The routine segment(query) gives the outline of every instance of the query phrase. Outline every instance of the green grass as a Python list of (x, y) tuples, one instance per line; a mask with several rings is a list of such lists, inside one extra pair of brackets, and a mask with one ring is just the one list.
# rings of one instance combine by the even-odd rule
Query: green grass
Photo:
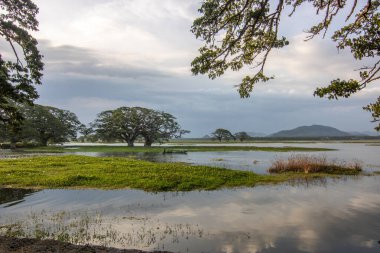
[(118, 189), (131, 188), (157, 192), (164, 191), (214, 190), (215, 189), (235, 187), (251, 187), (258, 184), (285, 182), (291, 179), (321, 177), (327, 174), (310, 174), (292, 173), (277, 175), (259, 175), (251, 172), (204, 166), (192, 166), (181, 163), (156, 163), (125, 158), (102, 158), (68, 155), (66, 156), (36, 157), (32, 158), (6, 159), (0, 160), (0, 187), (34, 188), (38, 189), (49, 188), (85, 188)]
[(134, 147), (120, 146), (78, 146), (60, 147), (54, 146), (42, 147), (26, 148), (22, 151), (29, 152), (95, 152), (149, 152), (164, 153), (164, 148), (168, 154), (173, 150), (180, 150), (190, 152), (212, 152), (235, 151), (255, 151), (278, 152), (284, 152), (299, 151), (303, 152), (326, 151), (331, 151), (334, 149), (320, 148), (290, 147), (289, 146), (279, 147), (267, 147), (245, 146), (182, 146), (159, 147), (142, 147), (138, 146)]

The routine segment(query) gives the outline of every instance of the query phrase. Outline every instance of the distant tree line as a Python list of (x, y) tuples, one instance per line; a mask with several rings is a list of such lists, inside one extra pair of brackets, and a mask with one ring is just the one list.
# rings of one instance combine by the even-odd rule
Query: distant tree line
[(104, 111), (98, 114), (96, 119), (88, 126), (86, 126), (80, 122), (75, 114), (69, 111), (49, 106), (36, 105), (18, 105), (18, 110), (22, 115), (23, 120), (17, 129), (12, 125), (4, 123), (0, 123), (0, 143), (9, 143), (12, 149), (18, 142), (29, 143), (34, 143), (38, 145), (46, 146), (50, 143), (59, 143), (77, 140), (77, 135), (82, 134), (79, 140), (83, 141), (102, 142), (125, 142), (130, 146), (134, 146), (134, 141), (139, 140), (144, 141), (144, 146), (151, 146), (153, 143), (166, 141), (172, 138), (178, 138), (189, 131), (183, 130), (176, 120), (174, 116), (168, 113), (151, 109), (139, 107), (121, 107), (114, 110), (110, 110)]
[(211, 133), (211, 138), (220, 142), (225, 141), (235, 140), (239, 140), (241, 142), (251, 139), (253, 137), (249, 136), (246, 132), (240, 132), (233, 134), (228, 130), (227, 129), (219, 128), (215, 130), (215, 131)]

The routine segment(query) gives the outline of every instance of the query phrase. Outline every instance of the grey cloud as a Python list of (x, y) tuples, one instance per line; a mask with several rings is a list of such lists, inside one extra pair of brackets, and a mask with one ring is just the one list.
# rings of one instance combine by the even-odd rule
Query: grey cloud
[(150, 69), (142, 67), (133, 66), (129, 64), (120, 65), (116, 63), (111, 63), (106, 58), (101, 56), (95, 51), (90, 49), (66, 45), (60, 46), (53, 46), (48, 40), (40, 40), (40, 49), (44, 57), (44, 61), (46, 65), (46, 70), (45, 71), (48, 75), (55, 74), (77, 75), (92, 76), (119, 78), (132, 78), (163, 77), (167, 76), (167, 74), (157, 69)]
[[(232, 89), (228, 92), (221, 92), (217, 89), (209, 91), (200, 91), (196, 89), (190, 89), (189, 85), (195, 80), (191, 77), (185, 78), (173, 78), (157, 79), (153, 82), (142, 80), (96, 79), (85, 77), (71, 77), (62, 76), (58, 77), (47, 78), (45, 84), (39, 88), (41, 98), (40, 103), (53, 105), (71, 110), (76, 113), (84, 123), (91, 122), (100, 111), (115, 108), (123, 105), (128, 106), (142, 106), (167, 111), (175, 116), (184, 128), (193, 131), (189, 136), (196, 137), (205, 135), (220, 127), (227, 128), (234, 132), (243, 131), (265, 132), (269, 134), (280, 130), (293, 128), (301, 125), (322, 124), (337, 127), (343, 130), (370, 130), (374, 127), (370, 122), (370, 115), (362, 110), (362, 106), (368, 103), (368, 98), (355, 97), (347, 100), (331, 101), (312, 97), (312, 95), (303, 97), (287, 95), (255, 94), (249, 99), (240, 99), (236, 91)], [(197, 86), (214, 87), (220, 84), (208, 80), (194, 78), (199, 82)]]

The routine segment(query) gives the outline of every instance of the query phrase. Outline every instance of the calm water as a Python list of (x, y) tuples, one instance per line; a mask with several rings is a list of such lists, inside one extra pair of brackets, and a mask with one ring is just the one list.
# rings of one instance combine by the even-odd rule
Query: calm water
[[(371, 176), (335, 181), (329, 180), (296, 185), (262, 186), (248, 189), (228, 190), (207, 192), (167, 193), (152, 194), (133, 190), (108, 191), (92, 190), (47, 190), (36, 192), (25, 191), (25, 196), (16, 193), (18, 200), (12, 199), (0, 205), (0, 224), (17, 224), (31, 231), (29, 237), (46, 230), (57, 235), (68, 233), (76, 243), (90, 243), (127, 248), (135, 248), (147, 250), (162, 249), (178, 252), (358, 252), (380, 252), (380, 176)], [(0, 196), (4, 196), (4, 190), (0, 190)]]
[[(74, 152), (74, 154), (96, 156), (106, 156), (133, 157), (139, 159), (157, 162), (183, 162), (198, 165), (205, 165), (223, 167), (233, 169), (250, 170), (261, 174), (265, 173), (275, 159), (285, 159), (292, 155), (299, 154), (303, 154), (319, 156), (325, 156), (330, 160), (337, 160), (341, 162), (353, 162), (357, 160), (362, 162), (365, 169), (369, 171), (376, 170), (380, 170), (380, 146), (374, 146), (363, 143), (250, 143), (246, 144), (242, 144), (227, 144), (230, 145), (237, 145), (271, 147), (282, 147), (287, 146), (300, 147), (337, 149), (334, 151), (310, 152), (275, 152), (253, 151), (240, 151), (218, 152), (189, 152), (186, 154), (174, 154), (148, 153), (117, 153), (87, 152)], [(208, 144), (208, 146), (216, 146), (220, 144)]]
[[(90, 243), (125, 248), (134, 248), (146, 250), (168, 250), (174, 252), (221, 252), (225, 253), (240, 252), (380, 252), (380, 176), (361, 176), (347, 178), (297, 182), (280, 185), (204, 192), (172, 193), (149, 193), (133, 190), (116, 190), (112, 191), (92, 190), (45, 190), (41, 191), (0, 189), (0, 233), (11, 233), (21, 236), (58, 238), (80, 244)], [(156, 155), (155, 159), (163, 159), (167, 161), (184, 161), (192, 163), (225, 165), (235, 167), (241, 163), (241, 168), (264, 172), (266, 165), (277, 156), (286, 157), (290, 153), (244, 152), (208, 152), (183, 155)], [(358, 159), (363, 161), (368, 169), (373, 168), (380, 170), (379, 147), (362, 144), (325, 144), (332, 149), (340, 147), (339, 151), (323, 152), (330, 159)], [(322, 144), (303, 144), (320, 146)], [(252, 160), (259, 160), (255, 165)]]

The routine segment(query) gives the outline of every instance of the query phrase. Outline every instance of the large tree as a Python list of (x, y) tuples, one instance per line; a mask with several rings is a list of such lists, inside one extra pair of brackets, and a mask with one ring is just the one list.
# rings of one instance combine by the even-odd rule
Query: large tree
[(21, 130), (18, 135), (21, 140), (28, 141), (33, 141), (37, 142), (41, 145), (46, 146), (48, 142), (55, 143), (60, 143), (76, 139), (78, 131), (81, 130), (82, 125), (75, 114), (69, 111), (49, 106), (35, 105), (31, 106), (24, 106), (22, 110), (24, 119), (21, 126)]
[(227, 141), (231, 139), (235, 139), (235, 137), (229, 130), (221, 128), (217, 128), (213, 133), (211, 133), (212, 138), (213, 138), (219, 141), (220, 143), (222, 140), (226, 140)]
[(143, 128), (141, 134), (144, 138), (144, 146), (151, 146), (155, 142), (161, 142), (169, 140), (171, 138), (180, 138), (184, 134), (188, 133), (191, 131), (181, 129), (181, 127), (174, 116), (168, 113), (152, 110), (146, 115)]
[(114, 110), (110, 110), (101, 112), (98, 116), (93, 125), (99, 137), (104, 141), (112, 141), (117, 140), (122, 141), (128, 143), (128, 146), (134, 146), (134, 142), (141, 133), (144, 122), (145, 117), (148, 113), (149, 109), (144, 108), (140, 107), (121, 107)]
[(251, 138), (251, 136), (247, 134), (247, 133), (243, 131), (244, 132), (239, 132), (234, 134), (235, 138), (241, 141), (242, 142), (245, 140), (247, 140)]
[(4, 45), (8, 44), (8, 52), (0, 52), (0, 124), (5, 124), (11, 126), (16, 131), (22, 120), (22, 114), (18, 109), (20, 104), (32, 104), (35, 99), (39, 97), (35, 86), (41, 83), (42, 72), (43, 68), (42, 57), (37, 47), (37, 41), (29, 32), (38, 30), (38, 21), (35, 19), (38, 12), (38, 7), (30, 0), (0, 0), (0, 7), (1, 11), (0, 18), (0, 34), (3, 41), (0, 41)]
[(71, 140), (76, 140), (77, 132), (81, 130), (82, 125), (75, 114), (69, 111), (49, 106), (44, 106), (35, 104), (34, 106), (24, 105), (16, 109), (21, 112), (23, 119), (19, 127), (19, 131), (15, 132), (11, 125), (0, 125), (0, 129), (2, 132), (0, 135), (0, 140), (12, 143), (11, 144), (11, 148), (15, 147), (16, 142), (33, 142), (45, 146), (50, 142), (53, 143), (59, 143)]
[(179, 137), (187, 131), (182, 130), (179, 124), (175, 121), (175, 117), (170, 114), (146, 108), (138, 107), (121, 107), (117, 109), (101, 112), (98, 116), (93, 125), (98, 135), (102, 140), (109, 141), (119, 140), (128, 143), (128, 146), (134, 146), (134, 143), (139, 136), (143, 137), (145, 141), (145, 146), (151, 146), (154, 142), (166, 140), (170, 138), (174, 138)]
[[(200, 9), (201, 16), (194, 21), (192, 31), (196, 37), (204, 40), (205, 45), (199, 49), (200, 55), (192, 61), (192, 73), (197, 74), (206, 74), (213, 79), (224, 74), (227, 69), (237, 71), (246, 66), (252, 66), (255, 70), (252, 75), (244, 77), (238, 86), (241, 97), (248, 97), (252, 91), (256, 83), (269, 81), (273, 77), (264, 73), (265, 64), (272, 49), (281, 48), (289, 44), (288, 40), (279, 34), (280, 21), (285, 9), (288, 9), (287, 13), (290, 17), (302, 5), (311, 4), (317, 14), (321, 15), (321, 21), (313, 26), (307, 31), (309, 35), (306, 39), (311, 39), (320, 34), (325, 35), (333, 20), (338, 18), (343, 13), (348, 13), (344, 18), (346, 23), (332, 34), (332, 38), (339, 50), (348, 48), (356, 60), (372, 59), (373, 65), (365, 66), (359, 71), (357, 79), (344, 80), (338, 79), (332, 80), (328, 86), (317, 89), (313, 95), (322, 97), (326, 96), (330, 99), (337, 99), (341, 97), (347, 97), (363, 89), (380, 78), (380, 16), (379, 12), (380, 0), (351, 1), (343, 0), (280, 0), (276, 1), (262, 0), (204, 0)], [(380, 98), (372, 104), (363, 108), (372, 113), (373, 121), (380, 121)], [(380, 124), (375, 128), (380, 131)]]

